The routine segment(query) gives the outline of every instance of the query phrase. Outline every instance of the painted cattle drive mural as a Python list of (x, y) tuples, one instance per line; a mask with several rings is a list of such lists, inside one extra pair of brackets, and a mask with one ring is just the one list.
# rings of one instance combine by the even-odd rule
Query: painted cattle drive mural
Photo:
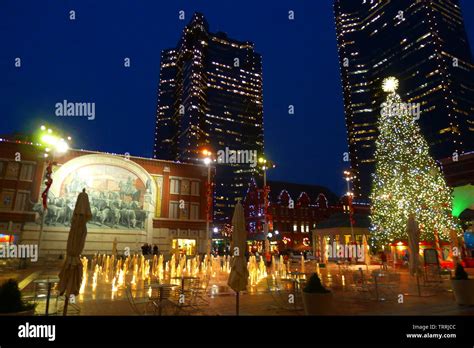
[[(88, 226), (97, 228), (122, 229), (144, 229), (148, 212), (143, 209), (144, 197), (148, 187), (135, 174), (126, 169), (114, 165), (90, 164), (79, 168), (68, 174), (62, 182), (58, 195), (50, 191), (48, 198), (48, 210), (44, 222), (47, 226), (70, 226), (72, 215), (78, 194), (85, 188), (88, 194), (93, 217)], [(37, 203), (33, 209), (40, 214), (42, 208), (41, 204)]]

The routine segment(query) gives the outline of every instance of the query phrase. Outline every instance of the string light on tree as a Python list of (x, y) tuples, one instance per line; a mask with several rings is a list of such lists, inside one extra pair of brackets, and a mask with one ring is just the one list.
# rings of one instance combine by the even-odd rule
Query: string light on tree
[(376, 142), (376, 150), (375, 154), (376, 166), (371, 196), (372, 204), (371, 220), (372, 224), (371, 231), (375, 247), (380, 247), (398, 239), (407, 240), (406, 227), (409, 214), (413, 212), (421, 228), (421, 240), (433, 241), (436, 230), (442, 238), (448, 238), (450, 231), (455, 230), (459, 235), (460, 231), (451, 214), (451, 193), (439, 168), (429, 154), (429, 145), (421, 134), (415, 118), (405, 106), (397, 92), (399, 81), (394, 77), (388, 77), (383, 81), (382, 88), (387, 94), (387, 99), (381, 106), (382, 110), (378, 123), (380, 134)]

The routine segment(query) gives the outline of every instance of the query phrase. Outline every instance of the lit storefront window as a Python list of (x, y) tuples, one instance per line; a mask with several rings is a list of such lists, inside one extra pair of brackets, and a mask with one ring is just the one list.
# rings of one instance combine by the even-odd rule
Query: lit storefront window
[(172, 242), (172, 250), (176, 250), (180, 253), (178, 254), (184, 255), (191, 256), (196, 254), (196, 240), (194, 239), (173, 239)]

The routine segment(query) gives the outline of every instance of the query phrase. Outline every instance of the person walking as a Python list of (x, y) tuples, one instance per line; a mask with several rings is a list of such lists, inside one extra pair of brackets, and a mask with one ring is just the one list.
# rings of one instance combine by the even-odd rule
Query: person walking
[(266, 252), (265, 255), (266, 263), (267, 267), (271, 267), (272, 257), (271, 253), (270, 252)]
[(380, 257), (381, 255), (382, 269), (382, 270), (387, 271), (388, 269), (387, 260), (387, 256), (385, 252), (386, 251), (382, 251)]

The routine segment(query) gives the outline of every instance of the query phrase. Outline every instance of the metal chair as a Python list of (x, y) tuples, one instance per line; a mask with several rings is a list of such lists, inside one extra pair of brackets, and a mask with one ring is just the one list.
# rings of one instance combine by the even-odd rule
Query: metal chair
[[(156, 307), (156, 303), (147, 298), (135, 299), (133, 295), (132, 290), (130, 285), (128, 285), (125, 290), (126, 295), (130, 306), (131, 307), (133, 312), (138, 315), (147, 315), (147, 306), (148, 308), (151, 303), (154, 307)], [(143, 306), (144, 308), (142, 311), (139, 306)]]
[(302, 310), (301, 301), (299, 293), (296, 289), (296, 282), (298, 281), (292, 278), (288, 278), (283, 281), (291, 282), (291, 291), (284, 287), (281, 279), (269, 276), (267, 279), (267, 287), (275, 303), (277, 308), (290, 311), (298, 310), (296, 311)]
[(366, 300), (372, 299), (373, 295), (373, 291), (371, 282), (365, 278), (362, 272), (357, 271), (352, 273), (352, 287), (356, 292), (359, 295), (364, 299), (368, 299)]
[(195, 300), (195, 305), (199, 306), (202, 305), (209, 305), (208, 294), (208, 289), (210, 281), (210, 276), (206, 276), (201, 280), (199, 280), (191, 283), (191, 291), (193, 294), (194, 302)]

